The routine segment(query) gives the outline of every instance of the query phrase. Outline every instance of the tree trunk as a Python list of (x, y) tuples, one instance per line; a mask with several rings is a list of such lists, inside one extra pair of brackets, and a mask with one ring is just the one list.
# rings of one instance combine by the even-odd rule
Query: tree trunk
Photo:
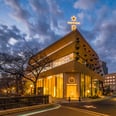
[(37, 93), (37, 86), (36, 88), (37, 85), (37, 81), (35, 81), (34, 84), (34, 95), (38, 94)]
[(16, 95), (19, 95), (19, 87), (18, 78), (17, 76), (15, 81), (16, 83)]

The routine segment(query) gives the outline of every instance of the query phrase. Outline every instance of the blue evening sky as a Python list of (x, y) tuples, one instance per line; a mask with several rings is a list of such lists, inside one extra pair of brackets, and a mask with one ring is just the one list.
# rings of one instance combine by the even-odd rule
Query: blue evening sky
[(19, 48), (25, 47), (24, 46), (24, 42), (23, 38), (25, 38), (29, 46), (33, 48), (35, 46), (43, 48), (54, 42), (62, 37), (71, 31), (69, 27), (71, 26), (66, 23), (71, 20), (70, 19), (71, 16), (75, 15), (80, 23), (81, 24), (77, 26), (79, 30), (92, 47), (98, 54), (103, 61), (107, 62), (108, 70), (109, 68), (109, 73), (116, 72), (116, 33), (116, 0), (0, 0), (0, 52), (7, 52), (12, 54), (15, 51)]

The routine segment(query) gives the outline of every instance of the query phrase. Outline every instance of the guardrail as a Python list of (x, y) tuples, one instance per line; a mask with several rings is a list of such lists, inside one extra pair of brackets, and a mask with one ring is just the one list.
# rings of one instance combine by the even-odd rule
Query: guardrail
[(17, 108), (22, 107), (35, 105), (40, 104), (48, 104), (49, 102), (49, 95), (44, 95), (46, 96), (27, 96), (21, 97), (23, 96), (19, 97), (4, 97), (0, 98), (0, 110), (9, 109), (13, 108)]

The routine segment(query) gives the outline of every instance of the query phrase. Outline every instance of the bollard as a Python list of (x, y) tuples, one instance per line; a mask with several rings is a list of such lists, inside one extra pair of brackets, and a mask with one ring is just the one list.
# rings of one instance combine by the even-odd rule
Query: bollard
[(79, 97), (79, 101), (81, 101), (81, 97)]
[(70, 103), (71, 100), (70, 96), (68, 99), (69, 103)]

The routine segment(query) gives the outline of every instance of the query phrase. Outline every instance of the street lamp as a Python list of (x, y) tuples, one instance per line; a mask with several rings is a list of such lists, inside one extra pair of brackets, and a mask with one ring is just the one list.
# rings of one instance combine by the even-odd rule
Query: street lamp
[(90, 92), (90, 90), (87, 90), (87, 98), (89, 96)]
[(30, 88), (30, 93), (32, 96), (32, 92), (33, 86), (31, 83)]

